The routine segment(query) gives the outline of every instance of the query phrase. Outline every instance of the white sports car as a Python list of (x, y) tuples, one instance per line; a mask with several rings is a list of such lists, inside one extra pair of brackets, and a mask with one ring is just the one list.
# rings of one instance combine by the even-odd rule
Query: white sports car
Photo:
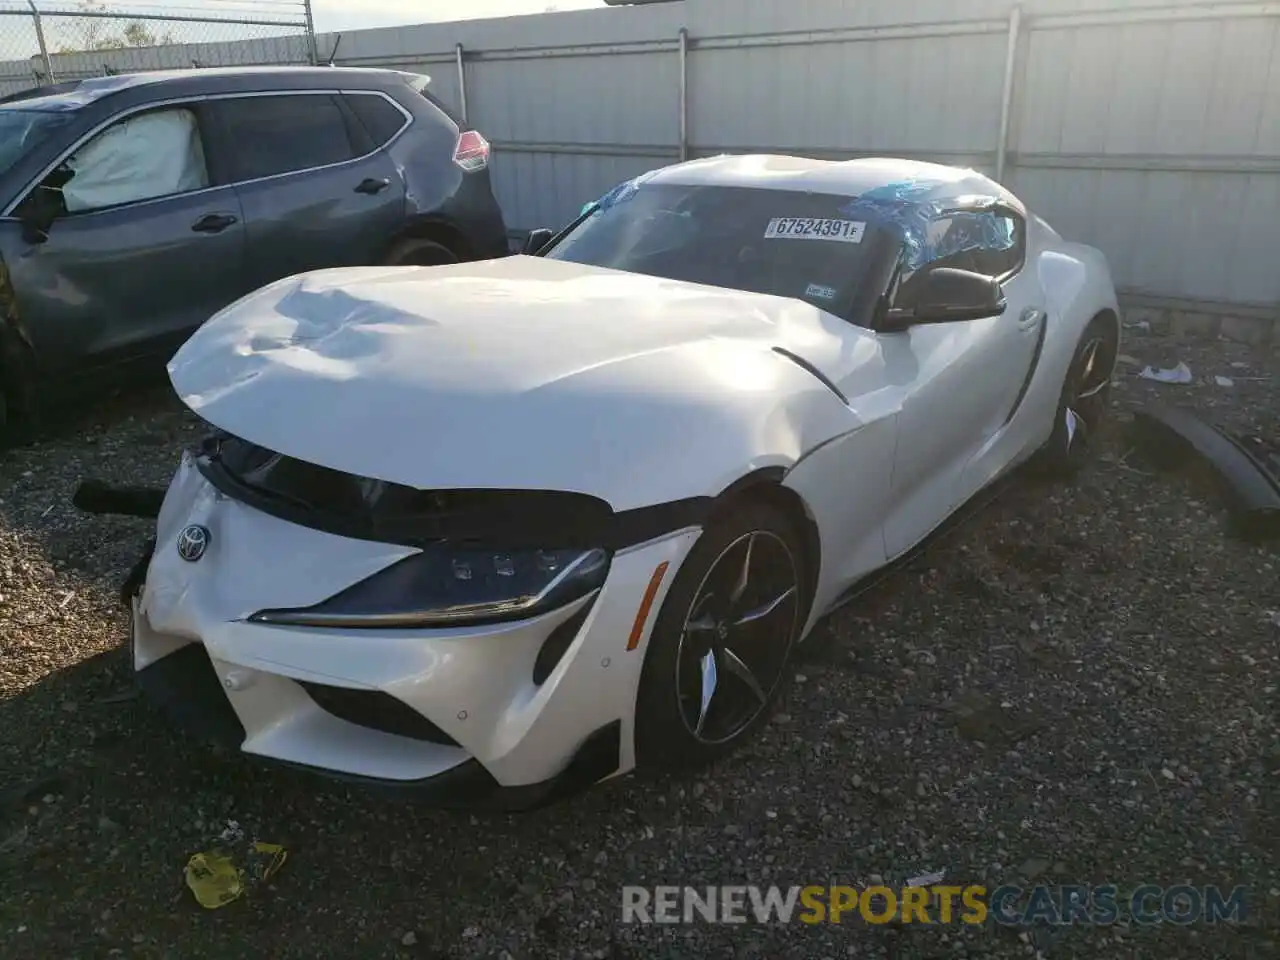
[(744, 741), (766, 719), (794, 652), (820, 619), (1034, 453), (1070, 472), (1103, 413), (1119, 344), (1118, 305), (1106, 262), (1098, 250), (1065, 241), (1000, 185), (975, 172), (897, 160), (829, 161), (746, 155), (685, 162), (624, 183), (533, 254), (452, 266), (342, 269), (297, 276), (265, 287), (212, 318), (177, 352), (168, 369), (177, 394), (213, 431), (202, 450), (187, 454), (160, 507), (155, 548), (130, 591), (133, 659), (143, 688), (246, 753), (369, 782), (416, 788), (436, 803), (528, 806), (643, 765), (703, 762)]

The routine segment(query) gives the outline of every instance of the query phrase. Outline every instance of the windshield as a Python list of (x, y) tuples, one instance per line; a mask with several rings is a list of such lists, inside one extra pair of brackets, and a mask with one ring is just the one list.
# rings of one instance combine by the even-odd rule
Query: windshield
[(73, 115), (68, 112), (52, 112), (29, 110), (13, 107), (0, 107), (0, 174), (8, 171), (28, 152), (48, 137), (50, 133), (69, 122)]
[(847, 196), (752, 188), (645, 184), (616, 198), (613, 194), (546, 253), (545, 257), (673, 279), (799, 299), (856, 322), (862, 322), (861, 312), (872, 307), (883, 291), (901, 245), (897, 235), (882, 226), (840, 212), (852, 199)]

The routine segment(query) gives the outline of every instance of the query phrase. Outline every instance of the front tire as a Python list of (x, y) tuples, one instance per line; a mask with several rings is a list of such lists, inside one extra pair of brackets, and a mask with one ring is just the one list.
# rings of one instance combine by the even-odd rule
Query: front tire
[(701, 765), (730, 752), (749, 739), (766, 720), (779, 695), (807, 610), (802, 542), (784, 512), (765, 502), (750, 502), (708, 526), (679, 571), (655, 622), (642, 674), (636, 714), (637, 764), (678, 768)]
[(1074, 477), (1096, 449), (1098, 435), (1110, 405), (1111, 383), (1118, 352), (1118, 335), (1115, 325), (1100, 314), (1092, 320), (1081, 338), (1066, 377), (1055, 416), (1053, 432), (1044, 452), (1045, 466), (1052, 475), (1068, 479)]

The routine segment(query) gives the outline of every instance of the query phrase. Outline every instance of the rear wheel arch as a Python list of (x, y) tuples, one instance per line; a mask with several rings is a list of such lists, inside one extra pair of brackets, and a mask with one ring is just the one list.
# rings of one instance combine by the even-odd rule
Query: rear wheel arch
[(1101, 318), (1111, 325), (1114, 335), (1115, 342), (1118, 344), (1121, 339), (1121, 321), (1116, 311), (1109, 307), (1098, 311), (1093, 318), (1095, 320)]
[(474, 250), (462, 231), (446, 220), (433, 217), (413, 220), (391, 239), (384, 255), (384, 262), (394, 262), (398, 254), (416, 246), (415, 241), (435, 244), (452, 254), (456, 262), (463, 262), (474, 258)]
[[(1039, 456), (1043, 467), (1050, 475), (1068, 479), (1074, 476), (1087, 457), (1090, 439), (1097, 431), (1110, 404), (1111, 383), (1114, 377), (1120, 343), (1120, 324), (1114, 310), (1104, 309), (1094, 314), (1071, 348), (1071, 354), (1055, 411), (1052, 432)], [(1099, 351), (1104, 351), (1105, 360), (1099, 375), (1093, 373)]]

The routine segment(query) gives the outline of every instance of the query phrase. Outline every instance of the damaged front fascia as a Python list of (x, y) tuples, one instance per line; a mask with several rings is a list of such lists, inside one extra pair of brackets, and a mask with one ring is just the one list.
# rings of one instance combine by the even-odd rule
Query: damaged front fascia
[(1240, 538), (1254, 543), (1280, 539), (1280, 450), (1270, 449), (1258, 438), (1240, 437), (1204, 421), (1189, 411), (1177, 408), (1153, 405), (1135, 413), (1132, 428), (1135, 442), (1159, 465), (1170, 468), (1183, 465), (1192, 453), (1212, 470), (1223, 490), (1230, 510), (1232, 532)]
[(697, 497), (615, 513), (606, 501), (584, 494), (558, 491), (490, 489), (430, 491), (360, 477), (295, 460), (219, 432), (208, 438), (195, 462), (203, 477), (222, 493), (264, 513), (298, 525), (344, 537), (420, 548), (441, 540), (513, 549), (566, 548), (621, 550), (703, 522), (715, 503), (712, 497)]

